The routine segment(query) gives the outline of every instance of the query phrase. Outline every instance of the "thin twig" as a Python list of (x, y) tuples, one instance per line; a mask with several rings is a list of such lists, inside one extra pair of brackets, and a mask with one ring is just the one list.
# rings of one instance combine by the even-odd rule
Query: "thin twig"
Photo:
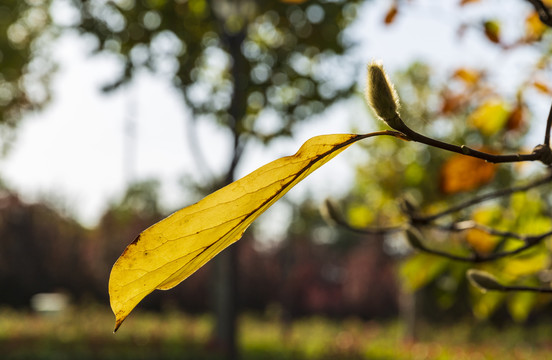
[[(474, 228), (482, 230), (492, 235), (503, 236), (526, 241), (527, 236), (510, 232), (502, 231), (468, 220), (444, 225), (432, 224), (430, 223), (440, 218), (462, 210), (485, 201), (523, 191), (548, 183), (552, 181), (552, 171), (547, 176), (524, 185), (499, 190), (478, 196), (463, 202), (432, 215), (421, 215), (410, 212), (407, 213), (411, 220), (410, 222), (418, 226), (430, 226), (445, 231), (462, 231)], [(336, 206), (327, 201), (326, 206), (328, 216), (335, 224), (355, 233), (367, 235), (380, 235), (404, 231), (408, 225), (399, 225), (387, 227), (360, 228), (350, 224), (339, 211)]]
[(552, 235), (552, 230), (542, 234), (531, 236), (525, 236), (525, 244), (513, 250), (493, 253), (486, 255), (482, 255), (474, 252), (471, 256), (463, 256), (436, 249), (429, 248), (420, 241), (416, 244), (416, 248), (421, 251), (426, 253), (435, 255), (461, 262), (476, 263), (492, 262), (503, 258), (519, 254), (541, 243), (546, 238)]
[(530, 235), (521, 234), (509, 231), (504, 231), (485, 225), (477, 223), (472, 220), (467, 220), (465, 221), (457, 222), (449, 224), (443, 225), (428, 225), (438, 230), (448, 232), (460, 232), (469, 230), (474, 229), (482, 231), (490, 235), (508, 238), (515, 239), (526, 242), (530, 242), (534, 241), (534, 236)]
[(525, 286), (508, 286), (502, 285), (503, 289), (499, 290), (495, 290), (495, 291), (514, 292), (524, 291), (529, 292), (548, 293), (552, 293), (552, 288), (544, 288)]
[(325, 200), (324, 205), (322, 212), (323, 217), (328, 221), (326, 222), (332, 223), (352, 232), (364, 235), (383, 235), (403, 231), (407, 228), (404, 225), (402, 226), (385, 227), (375, 228), (360, 228), (352, 225), (346, 220), (338, 206), (328, 199)]
[(534, 181), (525, 185), (518, 186), (502, 189), (472, 198), (435, 214), (425, 216), (415, 215), (413, 219), (414, 223), (428, 223), (442, 217), (462, 210), (485, 201), (496, 198), (509, 195), (513, 193), (524, 191), (548, 183), (552, 181), (552, 171), (549, 174), (542, 178)]
[(548, 147), (550, 147), (550, 134), (552, 126), (552, 104), (551, 106), (547, 120), (546, 128), (545, 130), (545, 134), (544, 145)]
[(338, 225), (345, 229), (358, 234), (365, 235), (383, 235), (400, 232), (405, 230), (407, 228), (404, 226), (382, 227), (365, 228), (361, 228), (353, 226), (347, 222), (343, 219), (334, 219), (337, 225)]

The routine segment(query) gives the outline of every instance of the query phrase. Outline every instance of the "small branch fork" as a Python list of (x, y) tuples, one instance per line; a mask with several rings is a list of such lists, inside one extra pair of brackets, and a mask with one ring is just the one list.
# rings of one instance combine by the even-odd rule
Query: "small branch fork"
[[(443, 257), (451, 260), (476, 264), (496, 261), (508, 257), (520, 254), (540, 244), (547, 238), (552, 236), (552, 230), (536, 235), (528, 235), (496, 229), (476, 222), (472, 220), (457, 221), (448, 224), (436, 223), (436, 220), (461, 211), (485, 201), (510, 195), (514, 193), (526, 191), (543, 185), (552, 183), (552, 169), (546, 176), (523, 185), (506, 188), (484, 194), (452, 206), (437, 213), (424, 215), (419, 213), (417, 208), (407, 200), (403, 200), (401, 207), (408, 220), (405, 224), (383, 228), (359, 228), (348, 223), (337, 207), (327, 200), (326, 207), (328, 217), (339, 226), (356, 233), (367, 235), (383, 235), (400, 232), (406, 232), (411, 246), (420, 251), (430, 254)], [(499, 251), (484, 255), (470, 248), (471, 255), (460, 255), (427, 246), (422, 239), (420, 229), (430, 228), (446, 232), (462, 232), (472, 229), (476, 229), (488, 234), (505, 238), (516, 239), (522, 242), (521, 246), (509, 251)], [(527, 291), (552, 293), (552, 288), (548, 288), (501, 285), (500, 291)]]

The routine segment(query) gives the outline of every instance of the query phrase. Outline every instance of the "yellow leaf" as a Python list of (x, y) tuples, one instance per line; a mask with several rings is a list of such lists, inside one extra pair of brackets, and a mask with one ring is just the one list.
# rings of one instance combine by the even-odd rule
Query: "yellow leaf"
[(468, 117), (471, 124), (480, 130), (482, 134), (489, 136), (494, 134), (500, 130), (503, 129), (507, 122), (510, 112), (509, 106), (504, 102), (500, 100), (490, 100), (485, 102)]
[(535, 11), (528, 15), (525, 21), (525, 36), (528, 41), (534, 41), (540, 39), (547, 28), (547, 26), (542, 23), (537, 12)]
[(513, 279), (517, 279), (517, 278), (530, 275), (534, 275), (539, 272), (548, 267), (550, 262), (549, 258), (549, 254), (543, 251), (541, 251), (529, 257), (515, 258), (509, 259), (505, 266), (503, 270), (504, 274), (509, 276)]
[(128, 246), (112, 268), (109, 281), (109, 290), (111, 306), (116, 318), (115, 331), (136, 305), (146, 296), (156, 289), (166, 290), (175, 286), (192, 274), (221, 251), (241, 238), (242, 234), (255, 219), (296, 184), (356, 141), (372, 136), (384, 134), (396, 135), (392, 132), (380, 132), (362, 135), (346, 134), (317, 136), (305, 142), (296, 154), (276, 160), (256, 170), (248, 175), (209, 195), (197, 203), (180, 210), (145, 230)]
[(509, 312), (514, 320), (519, 323), (526, 321), (532, 310), (535, 306), (537, 304), (538, 298), (537, 294), (533, 292), (516, 292), (511, 295), (507, 302)]
[(402, 263), (399, 270), (404, 288), (407, 291), (412, 292), (417, 290), (428, 284), (441, 274), (449, 264), (446, 259), (423, 253), (419, 253), (412, 257), (411, 257)]

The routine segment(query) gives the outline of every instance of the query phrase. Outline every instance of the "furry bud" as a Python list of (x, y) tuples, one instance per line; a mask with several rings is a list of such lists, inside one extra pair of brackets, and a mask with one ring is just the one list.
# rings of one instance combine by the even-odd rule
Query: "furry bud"
[(366, 100), (377, 116), (392, 128), (399, 131), (405, 128), (406, 126), (400, 118), (398, 113), (399, 103), (398, 96), (394, 87), (388, 78), (381, 63), (373, 61), (368, 65), (366, 94)]
[(467, 275), (469, 282), (483, 292), (485, 292), (488, 290), (493, 290), (502, 291), (506, 288), (502, 285), (501, 285), (495, 277), (488, 273), (480, 270), (471, 269), (467, 271)]

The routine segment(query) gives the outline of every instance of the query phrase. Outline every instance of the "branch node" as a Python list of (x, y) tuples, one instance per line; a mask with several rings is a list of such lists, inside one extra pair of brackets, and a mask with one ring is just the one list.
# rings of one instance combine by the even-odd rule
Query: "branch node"
[(546, 145), (542, 144), (538, 144), (533, 150), (533, 153), (538, 155), (538, 160), (548, 166), (552, 165), (552, 151), (550, 147)]

